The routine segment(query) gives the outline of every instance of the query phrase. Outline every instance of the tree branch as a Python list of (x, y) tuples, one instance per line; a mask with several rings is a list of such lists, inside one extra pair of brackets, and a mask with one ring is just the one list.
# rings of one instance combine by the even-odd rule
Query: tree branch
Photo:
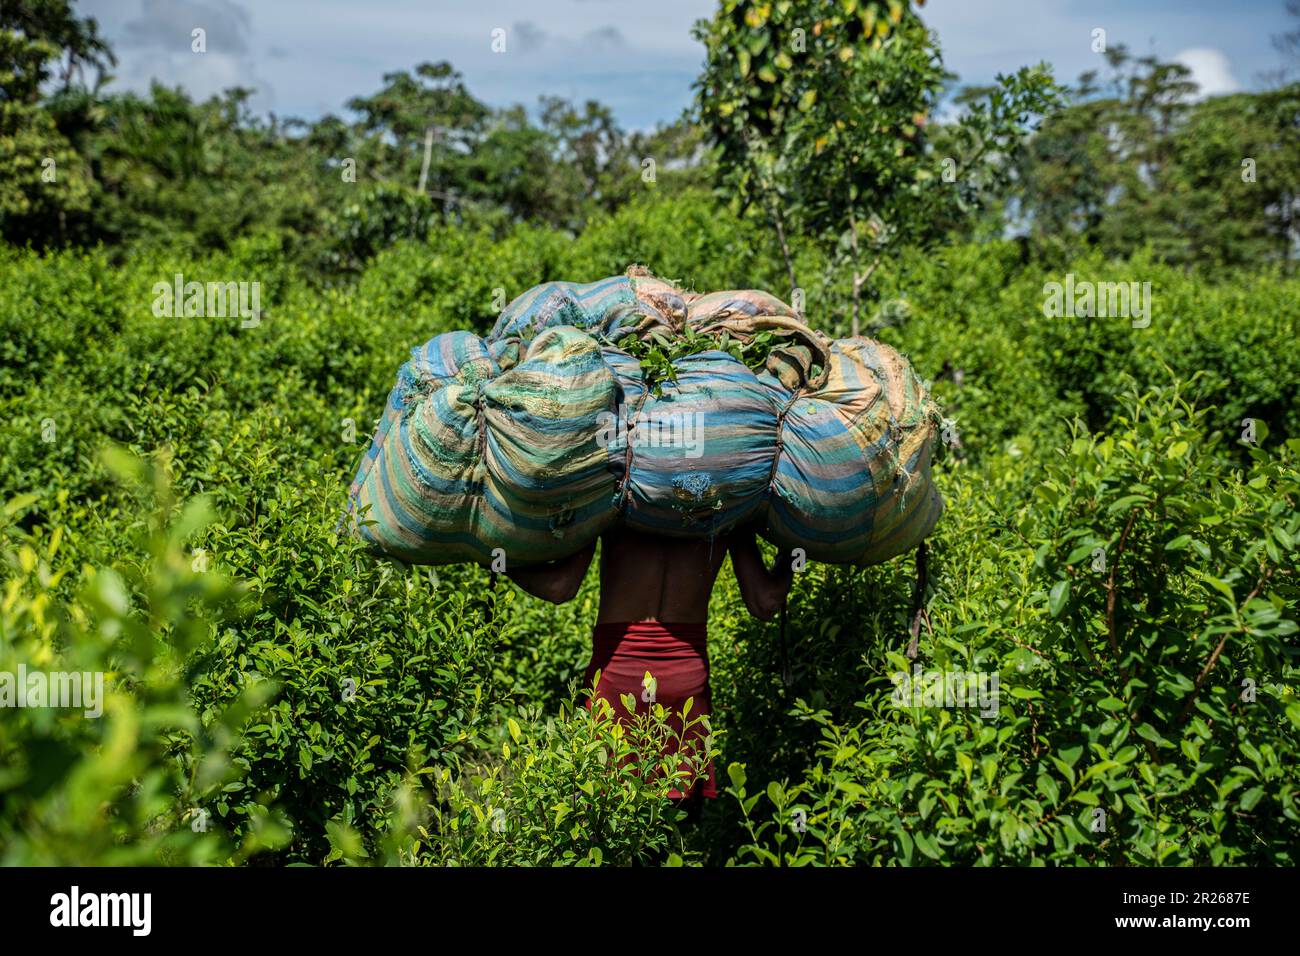
[(1138, 513), (1143, 509), (1135, 508), (1130, 514), (1119, 539), (1115, 555), (1107, 581), (1106, 618), (1109, 641), (1122, 681), (1127, 679), (1119, 660), (1120, 656), (1116, 618), (1116, 577), (1122, 554)]
[[(1233, 632), (1225, 632), (1211, 653), (1196, 680), (1194, 688), (1189, 695), (1177, 722), (1179, 726), (1185, 723), (1190, 714), (1193, 705), (1199, 693), (1226, 646), (1227, 639)], [(1243, 609), (1257, 596), (1264, 585), (1272, 575), (1274, 568), (1269, 568), (1260, 578), (1253, 589), (1247, 596), (1241, 605)], [(1246, 628), (1243, 624), (1238, 630), (1245, 632)]]

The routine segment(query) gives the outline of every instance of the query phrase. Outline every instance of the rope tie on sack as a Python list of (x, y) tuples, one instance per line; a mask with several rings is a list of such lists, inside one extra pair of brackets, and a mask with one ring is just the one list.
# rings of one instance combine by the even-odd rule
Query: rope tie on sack
[(618, 509), (621, 513), (626, 510), (627, 503), (630, 492), (630, 480), (632, 472), (633, 456), (633, 445), (631, 433), (636, 426), (636, 420), (649, 396), (649, 389), (644, 389), (635, 409), (629, 419), (629, 426), (625, 440), (626, 445), (625, 452), (624, 472), (618, 492)]
[(796, 393), (791, 396), (778, 413), (776, 424), (775, 449), (769, 476), (769, 491), (775, 491), (776, 477), (780, 459), (784, 447), (783, 430), (787, 414), (800, 396)]
[(472, 403), (475, 410), (475, 425), (477, 432), (477, 451), (480, 462), (484, 461), (486, 450), (485, 399), (486, 382), (480, 381), (475, 384), (475, 396)]

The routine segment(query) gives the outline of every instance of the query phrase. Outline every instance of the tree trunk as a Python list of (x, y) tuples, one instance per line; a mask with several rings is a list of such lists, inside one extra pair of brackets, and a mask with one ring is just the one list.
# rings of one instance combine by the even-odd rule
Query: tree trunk
[(786, 266), (791, 288), (790, 296), (793, 300), (795, 290), (799, 288), (788, 243), (785, 236), (782, 219), (778, 211), (769, 204), (769, 214), (773, 222)]
[(434, 134), (433, 127), (426, 128), (423, 158), (417, 189), (421, 194), (425, 193), (427, 178), (431, 160), (431, 156)]

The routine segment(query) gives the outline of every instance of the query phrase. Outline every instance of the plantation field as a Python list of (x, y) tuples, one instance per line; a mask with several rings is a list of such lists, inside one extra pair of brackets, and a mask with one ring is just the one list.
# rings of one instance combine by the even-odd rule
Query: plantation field
[[(911, 556), (865, 570), (812, 564), (796, 576), (788, 623), (791, 682), (782, 680), (779, 625), (749, 618), (728, 567), (715, 588), (710, 620), (715, 752), (728, 789), (694, 826), (680, 826), (662, 796), (666, 786), (617, 758), (661, 731), (651, 719), (626, 735), (584, 710), (576, 681), (588, 658), (598, 596), (594, 571), (571, 604), (544, 605), (476, 567), (407, 568), (375, 559), (335, 532), (347, 487), (406, 352), (442, 330), (490, 328), (503, 301), (546, 279), (591, 281), (640, 264), (691, 289), (762, 288), (788, 295), (784, 267), (744, 224), (691, 190), (599, 215), (576, 237), (522, 224), (499, 234), (447, 226), (379, 253), (352, 284), (330, 288), (304, 280), (276, 239), (241, 238), (224, 254), (0, 251), (0, 656), (0, 672), (24, 666), (108, 672), (104, 718), (19, 708), (0, 721), (0, 863), (273, 862), (859, 864), (1295, 864), (1300, 861), (1300, 715), (1296, 655), (1300, 477), (1300, 280), (1269, 271), (1189, 271), (1142, 257), (1024, 263), (1016, 242), (959, 245), (885, 264), (877, 280), (888, 304), (863, 330), (907, 353), (953, 423), (935, 474), (947, 506), (930, 546), (926, 620), (914, 661), (905, 657), (915, 574)], [(1045, 316), (1045, 282), (1150, 280), (1151, 321)], [(262, 318), (155, 316), (153, 286), (184, 280), (261, 282)], [(997, 674), (997, 708), (899, 706), (897, 677), (934, 671)], [(811, 324), (838, 336), (848, 330), (814, 287), (804, 305)], [(816, 248), (795, 243), (800, 275), (822, 274)]]

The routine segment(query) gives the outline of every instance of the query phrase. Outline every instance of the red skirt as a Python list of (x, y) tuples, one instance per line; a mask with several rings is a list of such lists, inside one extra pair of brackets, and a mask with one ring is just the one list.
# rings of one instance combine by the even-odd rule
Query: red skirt
[[(602, 672), (595, 696), (606, 699), (621, 722), (626, 723), (632, 718), (620, 699), (623, 694), (632, 694), (639, 710), (657, 703), (664, 707), (667, 722), (678, 736), (682, 736), (681, 712), (687, 698), (694, 698), (687, 720), (693, 720), (711, 713), (706, 623), (676, 624), (652, 621), (598, 624), (593, 631), (593, 654), (584, 676), (584, 687), (590, 688), (596, 671)], [(697, 795), (709, 798), (717, 797), (715, 770), (710, 759), (705, 776), (696, 779), (686, 794), (674, 788), (668, 794), (671, 799)], [(667, 752), (693, 752), (692, 747), (703, 749), (704, 727), (697, 723), (685, 733), (680, 749), (676, 739), (669, 742)], [(653, 679), (651, 687), (644, 685), (647, 671)]]

